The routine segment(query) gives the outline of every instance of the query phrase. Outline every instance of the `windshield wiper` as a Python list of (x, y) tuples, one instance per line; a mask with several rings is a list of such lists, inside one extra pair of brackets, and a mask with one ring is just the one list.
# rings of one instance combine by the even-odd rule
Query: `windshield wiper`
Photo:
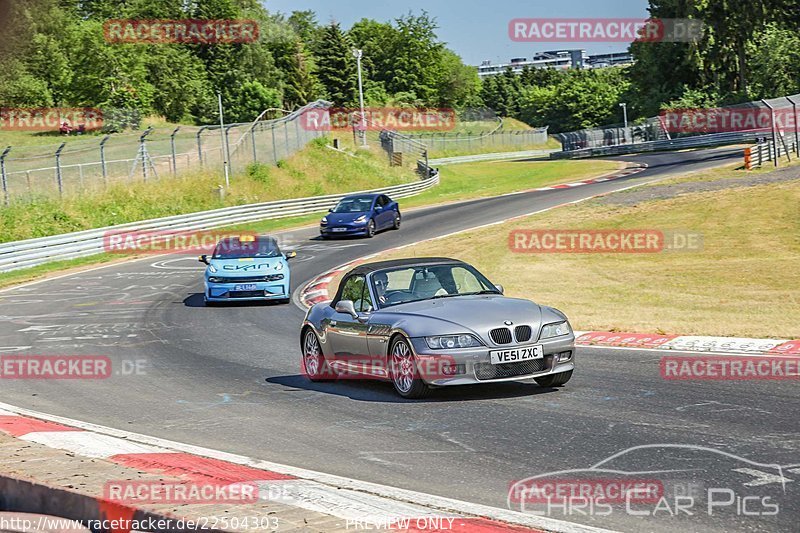
[(484, 294), (500, 294), (499, 292), (492, 290), (484, 290), (476, 292), (464, 293), (451, 294), (437, 295), (430, 298), (431, 299), (436, 299), (452, 297), (465, 296), (479, 295)]
[(483, 290), (476, 292), (458, 294), (461, 296), (473, 295), (494, 294), (500, 294), (498, 291), (489, 289), (487, 290)]

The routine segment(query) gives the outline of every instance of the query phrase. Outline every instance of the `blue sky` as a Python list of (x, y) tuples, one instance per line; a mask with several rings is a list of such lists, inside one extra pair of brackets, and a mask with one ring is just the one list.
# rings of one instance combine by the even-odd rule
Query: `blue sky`
[(648, 0), (432, 0), (408, 0), (397, 2), (382, 0), (263, 0), (268, 10), (289, 13), (294, 10), (310, 9), (316, 11), (319, 22), (326, 23), (333, 19), (347, 27), (364, 17), (383, 21), (393, 19), (411, 10), (418, 13), (422, 8), (438, 19), (440, 37), (469, 64), (478, 64), (486, 58), (495, 62), (506, 61), (512, 57), (530, 57), (534, 52), (552, 49), (573, 48), (584, 48), (591, 54), (626, 50), (624, 43), (516, 43), (509, 40), (507, 27), (509, 20), (516, 18), (646, 18)]

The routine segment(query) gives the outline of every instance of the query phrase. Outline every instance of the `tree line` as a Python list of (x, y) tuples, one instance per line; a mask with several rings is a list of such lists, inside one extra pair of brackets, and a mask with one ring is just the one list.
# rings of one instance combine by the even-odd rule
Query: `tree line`
[[(322, 97), (339, 106), (351, 106), (358, 102), (355, 48), (364, 49), (365, 96), (370, 105), (406, 105), (460, 107), (476, 104), (481, 83), (474, 68), (467, 66), (436, 37), (436, 22), (426, 13), (405, 15), (386, 23), (364, 18), (345, 31), (338, 22), (320, 24), (312, 11), (296, 11), (288, 15), (270, 12), (257, 0), (41, 0), (15, 1), (0, 0), (0, 22), (3, 38), (0, 46), (3, 68), (0, 72), (0, 107), (95, 107), (132, 110), (160, 115), (173, 122), (210, 123), (217, 119), (217, 92), (222, 93), (229, 121), (250, 121), (267, 108), (292, 109)], [(105, 40), (103, 24), (110, 19), (247, 19), (257, 21), (261, 37), (255, 42), (228, 44), (112, 44)]]
[[(296, 11), (289, 14), (271, 13), (257, 0), (0, 0), (0, 59), (0, 107), (101, 107), (157, 114), (173, 122), (213, 123), (217, 118), (216, 92), (221, 92), (230, 121), (250, 121), (266, 108), (292, 109), (322, 97), (339, 106), (355, 106), (358, 100), (356, 60), (351, 50), (362, 48), (365, 98), (370, 106), (413, 106), (494, 109), (499, 115), (518, 118), (534, 126), (549, 125), (552, 133), (622, 121), (620, 102), (627, 102), (630, 120), (651, 116), (666, 108), (724, 105), (800, 92), (800, 13), (794, 0), (761, 0), (750, 2), (727, 0), (649, 0), (651, 16), (661, 18), (692, 18), (704, 21), (706, 31), (700, 41), (691, 43), (635, 43), (630, 46), (636, 63), (629, 67), (580, 70), (525, 69), (520, 76), (509, 71), (483, 80), (437, 37), (437, 21), (425, 13), (409, 13), (391, 21), (361, 20), (346, 29), (336, 22), (320, 23), (312, 11)], [(259, 22), (260, 40), (238, 44), (110, 44), (104, 39), (103, 24), (109, 19), (251, 19)]]
[(550, 125), (551, 133), (622, 122), (623, 116), (618, 103), (627, 102), (629, 118), (633, 121), (654, 116), (666, 109), (722, 106), (800, 93), (800, 11), (796, 0), (711, 0), (697, 1), (675, 0), (649, 0), (649, 12), (654, 19), (689, 18), (703, 20), (705, 30), (701, 39), (695, 42), (635, 42), (630, 47), (635, 63), (631, 66), (589, 70), (549, 70), (527, 69), (519, 76), (509, 72), (484, 80), (480, 94), (485, 105), (498, 110), (500, 114), (515, 117), (531, 124)]

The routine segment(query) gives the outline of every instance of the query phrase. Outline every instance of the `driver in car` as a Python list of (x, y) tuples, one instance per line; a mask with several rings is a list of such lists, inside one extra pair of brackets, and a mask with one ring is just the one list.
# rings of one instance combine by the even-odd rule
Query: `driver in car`
[(379, 272), (373, 275), (374, 284), (376, 292), (378, 299), (381, 304), (386, 303), (386, 299), (385, 294), (387, 290), (388, 286), (388, 277), (386, 273), (382, 272)]

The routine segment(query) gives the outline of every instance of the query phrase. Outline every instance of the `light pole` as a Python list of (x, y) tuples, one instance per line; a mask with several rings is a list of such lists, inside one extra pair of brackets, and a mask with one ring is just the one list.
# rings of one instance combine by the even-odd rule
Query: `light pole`
[(627, 142), (628, 127), (627, 108), (627, 103), (620, 103), (619, 106), (622, 107), (624, 116), (624, 127), (623, 131), (624, 137), (624, 142)]
[(367, 146), (366, 137), (366, 122), (363, 90), (362, 71), (361, 60), (364, 52), (360, 49), (353, 49), (353, 56), (357, 59), (358, 78), (360, 109), (361, 120), (360, 121), (360, 130), (361, 144), (365, 147)]
[(229, 155), (227, 147), (226, 131), (225, 130), (223, 108), (221, 92), (218, 95), (220, 122), (221, 139), (222, 145), (221, 145), (224, 168), (224, 172), (226, 188), (229, 188)]

